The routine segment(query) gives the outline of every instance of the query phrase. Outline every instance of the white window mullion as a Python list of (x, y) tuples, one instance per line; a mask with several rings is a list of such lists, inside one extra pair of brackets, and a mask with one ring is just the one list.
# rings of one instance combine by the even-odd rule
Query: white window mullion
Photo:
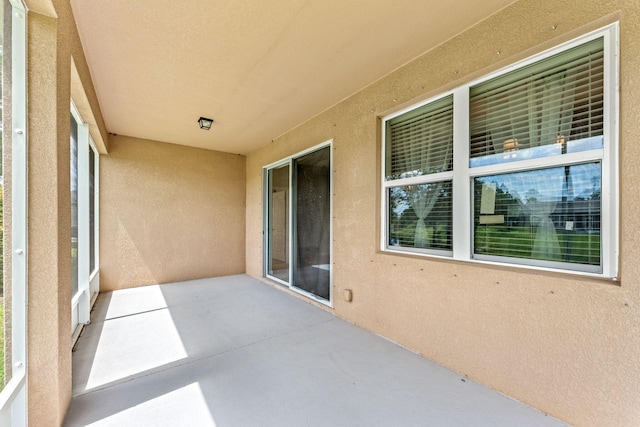
[(471, 188), (468, 174), (469, 164), (469, 92), (468, 87), (461, 87), (454, 92), (454, 115), (453, 119), (454, 127), (453, 135), (454, 139), (453, 150), (453, 237), (453, 258), (460, 260), (469, 260), (471, 256), (471, 241), (470, 237), (471, 231)]
[(389, 181), (385, 181), (382, 185), (387, 188), (394, 187), (419, 184), (434, 183), (442, 181), (451, 181), (454, 175), (453, 171), (448, 171), (428, 175), (424, 175), (413, 177), (400, 179)]
[(472, 168), (468, 168), (468, 173), (470, 177), (525, 171), (536, 169), (546, 168), (597, 161), (603, 159), (603, 149), (594, 149), (596, 150), (583, 151), (579, 152), (548, 157), (524, 160), (516, 163), (509, 163), (486, 166), (481, 166)]
[(386, 157), (387, 149), (386, 145), (389, 143), (386, 139), (386, 120), (380, 120), (381, 132), (381, 152), (382, 160), (380, 163), (380, 176), (382, 176), (380, 214), (380, 250), (386, 250), (389, 239), (388, 232), (389, 216), (388, 212), (389, 202), (388, 187), (384, 177), (386, 173)]
[(618, 271), (619, 235), (618, 219), (619, 205), (619, 167), (618, 149), (619, 133), (619, 81), (618, 77), (619, 63), (619, 28), (616, 24), (612, 29), (604, 34), (605, 50), (604, 62), (605, 66), (604, 75), (604, 83), (605, 87), (604, 94), (605, 115), (604, 126), (604, 149), (602, 167), (602, 215), (601, 220), (602, 234), (609, 237), (602, 240), (602, 252), (603, 274), (607, 277), (617, 278)]

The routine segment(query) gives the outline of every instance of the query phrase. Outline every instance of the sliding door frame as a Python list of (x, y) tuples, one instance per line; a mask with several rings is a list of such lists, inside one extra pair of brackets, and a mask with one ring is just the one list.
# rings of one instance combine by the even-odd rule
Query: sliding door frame
[[(89, 133), (89, 125), (84, 121), (72, 100), (70, 106), (71, 115), (77, 126), (77, 151), (78, 199), (77, 203), (78, 209), (78, 291), (72, 295), (72, 320), (71, 324), (72, 342), (75, 343), (83, 326), (89, 324), (91, 307), (99, 291), (99, 165), (99, 153)], [(90, 203), (91, 199), (90, 172), (89, 161), (93, 150), (94, 170), (94, 186), (93, 190), (94, 226), (92, 231), (90, 224)], [(93, 230), (94, 236), (93, 248), (95, 259), (93, 272), (90, 267), (91, 242), (90, 234)]]
[[(333, 183), (333, 140), (329, 140), (263, 167), (263, 251), (263, 277), (285, 286), (291, 290), (326, 306), (333, 307)], [(296, 255), (293, 250), (297, 247), (294, 240), (296, 236), (295, 226), (296, 222), (294, 218), (296, 209), (293, 192), (296, 185), (294, 181), (295, 173), (294, 169), (295, 161), (307, 155), (326, 148), (329, 149), (330, 157), (329, 180), (329, 268), (329, 299), (327, 300), (295, 286)], [(269, 269), (271, 252), (270, 245), (271, 228), (270, 223), (270, 208), (271, 210), (269, 172), (287, 165), (289, 169), (289, 179), (288, 186), (289, 196), (287, 200), (288, 208), (288, 232), (289, 282), (285, 281), (270, 274)]]
[[(287, 159), (270, 165), (263, 169), (263, 204), (264, 208), (263, 221), (263, 236), (264, 240), (263, 247), (264, 248), (263, 255), (263, 276), (280, 284), (291, 287), (292, 275), (292, 259), (293, 253), (291, 232), (292, 228), (291, 220), (293, 204), (291, 195), (292, 191), (292, 158)], [(288, 282), (274, 275), (270, 274), (271, 256), (272, 251), (271, 234), (272, 227), (271, 222), (271, 183), (269, 173), (274, 170), (287, 166), (288, 168), (288, 184), (287, 213), (288, 217), (287, 234)]]

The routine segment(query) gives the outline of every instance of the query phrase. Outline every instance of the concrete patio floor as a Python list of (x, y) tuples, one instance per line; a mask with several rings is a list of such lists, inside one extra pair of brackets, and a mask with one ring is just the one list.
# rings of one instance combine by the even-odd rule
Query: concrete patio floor
[(131, 289), (101, 294), (92, 313), (92, 323), (86, 327), (73, 355), (73, 400), (65, 422), (66, 426), (380, 426), (564, 426), (566, 424), (446, 369), (370, 332), (363, 330), (297, 298), (245, 275), (239, 275)]

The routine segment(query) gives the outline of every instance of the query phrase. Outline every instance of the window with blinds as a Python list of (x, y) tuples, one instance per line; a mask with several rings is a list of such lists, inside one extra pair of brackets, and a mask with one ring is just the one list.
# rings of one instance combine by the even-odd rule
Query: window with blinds
[(604, 38), (597, 39), (474, 86), (469, 89), (470, 109), (470, 167), (485, 166), (531, 159), (541, 159), (573, 153), (592, 151), (594, 163), (576, 164), (560, 162), (557, 167), (545, 168), (536, 164), (534, 169), (474, 178), (474, 257), (480, 259), (512, 259), (516, 262), (543, 265), (601, 273), (601, 161), (604, 141)]
[(389, 245), (399, 248), (403, 247), (408, 248), (452, 251), (452, 181), (439, 182), (393, 187), (389, 188), (389, 210), (388, 214), (390, 229), (390, 238)]
[(387, 245), (396, 249), (409, 248), (409, 250), (442, 252), (449, 254), (452, 248), (452, 180), (453, 160), (453, 96), (448, 96), (392, 118), (386, 122), (386, 155), (385, 178), (389, 185), (386, 196), (388, 203), (387, 215), (389, 228)]
[(386, 124), (386, 139), (387, 143), (386, 164), (386, 179), (388, 180), (411, 177), (448, 171), (452, 171), (453, 135), (453, 97), (449, 96), (428, 104), (389, 120)]
[(603, 122), (604, 42), (602, 37), (546, 59), (474, 86), (470, 88), (470, 166), (472, 167), (544, 157), (601, 148), (603, 144)]
[(555, 265), (587, 271), (599, 272), (601, 263), (601, 166), (599, 162), (479, 177), (474, 179), (474, 254), (478, 257), (487, 256), (525, 259), (527, 264), (531, 264), (531, 260), (537, 260), (549, 265)]
[(464, 261), (478, 261), (566, 271), (612, 278), (617, 276), (618, 248), (618, 191), (617, 90), (619, 78), (616, 59), (618, 24), (613, 24), (489, 76), (453, 89), (447, 95), (383, 119), (383, 160), (382, 183), (383, 210), (382, 249), (445, 256)]

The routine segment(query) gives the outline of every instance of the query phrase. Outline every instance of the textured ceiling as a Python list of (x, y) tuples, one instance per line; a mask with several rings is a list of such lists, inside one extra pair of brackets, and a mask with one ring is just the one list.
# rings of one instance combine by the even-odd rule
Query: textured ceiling
[[(71, 0), (72, 7), (108, 131), (112, 133), (228, 152), (245, 154), (256, 149), (373, 82), (426, 51), (468, 28), (514, 0), (209, 0)], [(210, 131), (199, 130), (197, 120), (202, 115), (216, 120)]]

